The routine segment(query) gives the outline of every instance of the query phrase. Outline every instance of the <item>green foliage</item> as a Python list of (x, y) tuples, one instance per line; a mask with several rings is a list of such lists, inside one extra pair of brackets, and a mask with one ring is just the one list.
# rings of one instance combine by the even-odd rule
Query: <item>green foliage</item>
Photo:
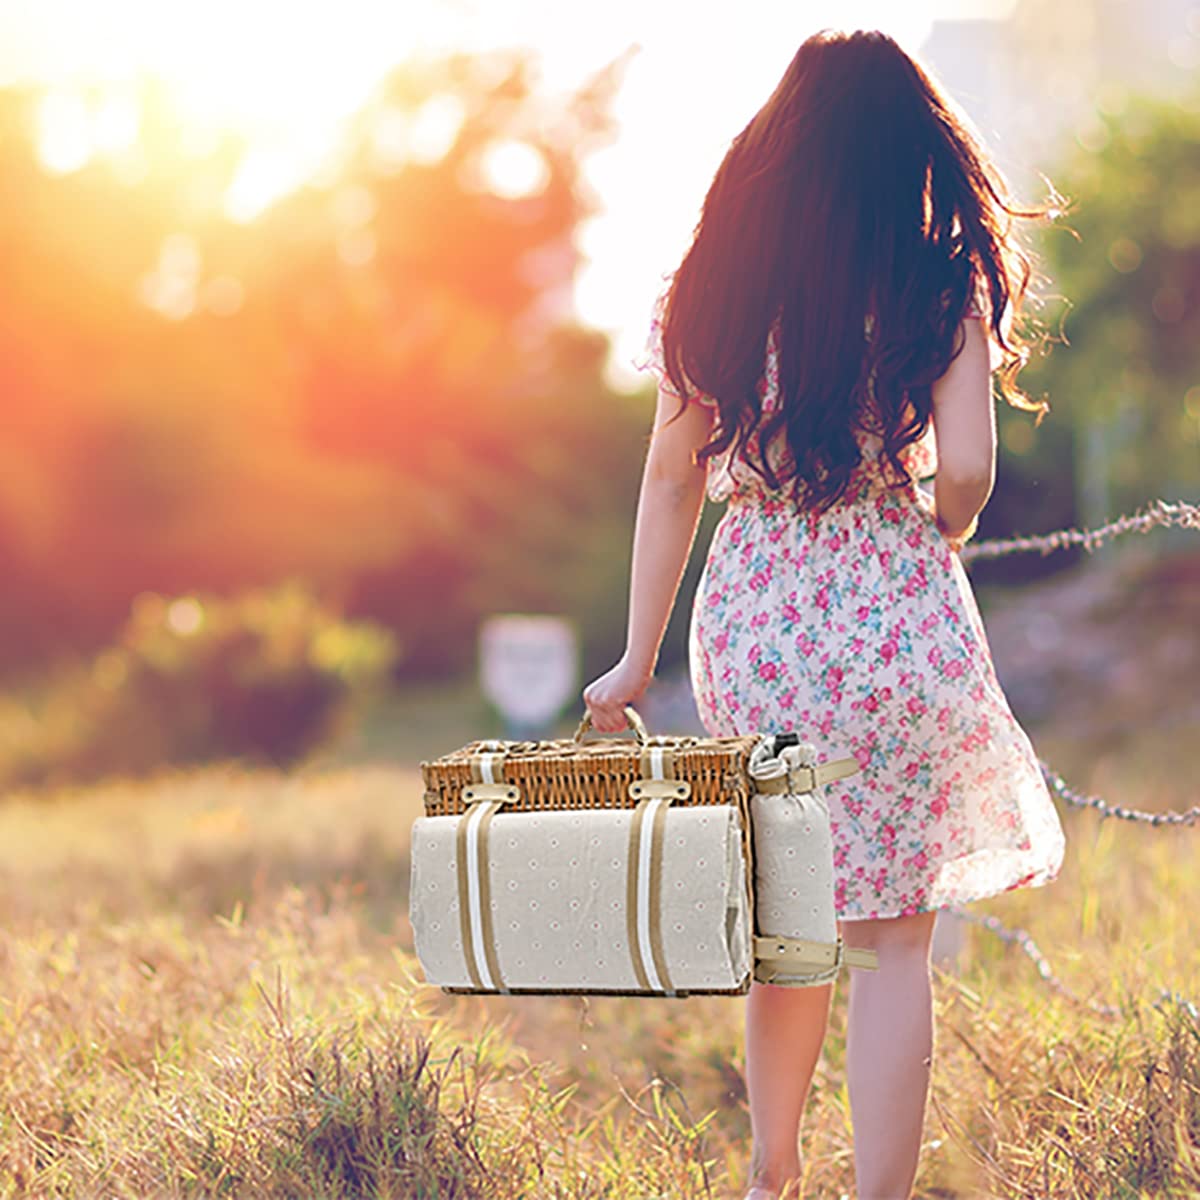
[[(1045, 319), (1068, 342), (1023, 375), (1032, 393), (1046, 392), (1054, 410), (1047, 423), (1071, 429), (1086, 518), (1115, 517), (1157, 497), (1180, 499), (1200, 485), (1200, 204), (1200, 102), (1180, 103), (1133, 95), (1119, 112), (1098, 113), (1054, 174), (1057, 186), (1076, 201), (1062, 228), (1048, 230), (1042, 243), (1046, 264), (1054, 282), (1053, 313)], [(1045, 458), (1045, 473), (1062, 467)], [(1057, 442), (1047, 450), (1066, 449)]]
[(286, 583), (275, 588), (252, 590), (231, 598), (184, 596), (170, 599), (148, 592), (139, 596), (117, 643), (88, 661), (61, 668), (32, 709), (14, 699), (6, 699), (0, 731), (0, 781), (10, 785), (95, 777), (218, 758), (239, 758), (287, 765), (327, 740), (354, 707), (385, 678), (398, 650), (392, 634), (367, 622), (346, 623), (298, 584)]

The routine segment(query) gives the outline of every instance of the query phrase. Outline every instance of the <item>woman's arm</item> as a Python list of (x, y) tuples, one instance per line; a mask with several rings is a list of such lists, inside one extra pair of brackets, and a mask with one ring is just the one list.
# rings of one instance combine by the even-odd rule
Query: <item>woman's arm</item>
[(940, 530), (953, 542), (971, 532), (994, 487), (996, 466), (996, 429), (989, 358), (990, 350), (984, 322), (971, 318), (963, 321), (963, 349), (932, 388), (932, 415), (938, 459), (934, 490), (936, 519)]
[(626, 650), (614, 668), (584, 688), (583, 699), (592, 716), (593, 727), (600, 732), (619, 732), (629, 727), (622, 710), (625, 704), (636, 703), (652, 679), (662, 641), (695, 537), (705, 497), (706, 468), (696, 465), (692, 456), (709, 438), (716, 409), (700, 403), (689, 403), (677, 420), (669, 420), (680, 404), (677, 397), (659, 388), (655, 418), (639, 493), (632, 553)]

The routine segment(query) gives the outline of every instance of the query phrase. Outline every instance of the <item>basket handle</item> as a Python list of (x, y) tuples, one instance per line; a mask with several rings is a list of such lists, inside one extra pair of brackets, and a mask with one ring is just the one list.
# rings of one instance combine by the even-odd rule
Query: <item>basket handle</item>
[[(628, 723), (633, 729), (640, 745), (644, 746), (648, 741), (649, 735), (643, 720), (632, 705), (624, 705), (623, 711)], [(581, 741), (591, 725), (592, 718), (590, 709), (585, 709), (584, 714), (575, 732), (573, 740), (577, 742)]]

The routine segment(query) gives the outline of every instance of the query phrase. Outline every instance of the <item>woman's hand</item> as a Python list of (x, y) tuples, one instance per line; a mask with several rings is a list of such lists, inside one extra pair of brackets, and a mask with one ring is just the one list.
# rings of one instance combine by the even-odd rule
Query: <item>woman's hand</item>
[(588, 685), (583, 692), (584, 703), (591, 715), (592, 728), (601, 733), (621, 733), (630, 727), (623, 711), (625, 705), (638, 703), (653, 678), (653, 669), (640, 669), (623, 656), (615, 666)]

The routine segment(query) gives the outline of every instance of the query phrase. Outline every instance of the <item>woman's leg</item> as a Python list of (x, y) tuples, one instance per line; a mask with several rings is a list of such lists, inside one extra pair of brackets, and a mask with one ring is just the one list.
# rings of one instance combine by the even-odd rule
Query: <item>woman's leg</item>
[(900, 917), (838, 922), (846, 944), (874, 949), (878, 956), (878, 970), (851, 969), (847, 1038), (847, 1075), (853, 1127), (858, 1200), (908, 1200), (916, 1173), (933, 1055), (932, 1004), (929, 954), (936, 913), (931, 911)]
[(798, 1179), (800, 1169), (798, 1140), (800, 1119), (828, 1023), (833, 983), (804, 987), (788, 987), (752, 982), (747, 996), (745, 1037), (747, 1087), (753, 1139), (749, 1182), (782, 1192), (786, 1182)]

